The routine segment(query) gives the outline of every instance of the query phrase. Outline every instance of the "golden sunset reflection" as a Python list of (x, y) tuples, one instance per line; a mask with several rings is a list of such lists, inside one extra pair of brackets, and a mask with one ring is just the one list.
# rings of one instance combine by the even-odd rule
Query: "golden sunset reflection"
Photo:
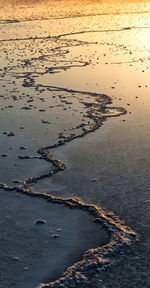
[(132, 0), (128, 1), (124, 0), (120, 1), (121, 0), (115, 0), (111, 1), (107, 0), (79, 0), (81, 1), (73, 0), (55, 0), (57, 1), (51, 0), (23, 0), (25, 1), (17, 0), (1, 0), (0, 5), (0, 20), (11, 19), (21, 20), (40, 19), (50, 18), (65, 17), (74, 17), (95, 15), (99, 15), (103, 14), (107, 15), (112, 14), (112, 15), (119, 14), (132, 14), (139, 13), (146, 14), (149, 10), (149, 1), (140, 1)]
[(150, 1), (126, 0), (13, 0), (0, 0), (0, 172), (0, 226), (2, 233), (0, 241), (0, 266), (2, 287), (31, 288), (35, 287), (98, 288), (111, 287), (148, 288), (150, 283), (149, 270), (149, 246), (150, 193), (150, 135), (149, 131), (150, 121)]

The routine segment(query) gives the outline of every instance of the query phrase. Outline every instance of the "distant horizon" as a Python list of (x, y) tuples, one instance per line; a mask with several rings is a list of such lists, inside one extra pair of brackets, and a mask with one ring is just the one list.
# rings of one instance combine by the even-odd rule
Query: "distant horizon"
[(150, 13), (150, 5), (149, 7), (150, 0), (89, 0), (79, 0), (81, 1), (75, 0), (0, 0), (0, 22), (5, 23), (16, 21), (24, 21), (42, 19), (46, 19), (76, 17), (93, 16), (97, 15), (122, 14), (129, 14), (129, 13), (133, 14), (138, 13)]

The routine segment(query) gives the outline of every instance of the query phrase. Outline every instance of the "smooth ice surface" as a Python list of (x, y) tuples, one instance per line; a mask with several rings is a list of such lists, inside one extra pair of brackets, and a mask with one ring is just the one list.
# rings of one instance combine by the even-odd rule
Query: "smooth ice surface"
[[(7, 193), (6, 191), (0, 193), (0, 199), (3, 205), (0, 210), (0, 226), (1, 240), (0, 263), (1, 287), (5, 287), (30, 288), (35, 287), (42, 282), (46, 282), (51, 279), (55, 279), (65, 271), (68, 265), (72, 265), (81, 259), (81, 255), (89, 248), (94, 248), (105, 243), (109, 238), (106, 231), (93, 222), (93, 217), (87, 213), (82, 211), (68, 208), (62, 205), (47, 203), (44, 200), (27, 197), (24, 195), (20, 195), (13, 193)], [(46, 223), (42, 224), (35, 224), (38, 219), (46, 220)]]

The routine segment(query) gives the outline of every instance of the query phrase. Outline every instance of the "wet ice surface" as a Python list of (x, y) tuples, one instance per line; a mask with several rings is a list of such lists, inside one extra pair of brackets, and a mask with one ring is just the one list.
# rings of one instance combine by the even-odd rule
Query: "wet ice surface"
[[(3, 175), (7, 175), (11, 171), (7, 172), (8, 161), (15, 166), (15, 170), (18, 178), (18, 170), (24, 175), (23, 169), (16, 163), (20, 155), (31, 158), (40, 158), (36, 153), (39, 148), (43, 146), (51, 146), (59, 141), (57, 139), (65, 139), (68, 137), (73, 137), (82, 133), (92, 130), (96, 118), (115, 116), (125, 113), (125, 110), (115, 107), (105, 107), (111, 102), (109, 97), (88, 89), (77, 85), (73, 89), (66, 84), (63, 72), (71, 71), (75, 69), (83, 69), (90, 65), (93, 55), (83, 55), (83, 48), (89, 49), (90, 45), (97, 45), (95, 40), (91, 43), (88, 41), (72, 39), (63, 39), (58, 36), (46, 39), (32, 39), (34, 31), (31, 28), (30, 36), (21, 41), (20, 38), (12, 37), (17, 40), (12, 40), (7, 36), (7, 41), (1, 41), (2, 62), (1, 77), (1, 122), (2, 126), (1, 131), (1, 146), (3, 151), (1, 155), (3, 158), (3, 173), (1, 176), (1, 182), (6, 182)], [(22, 29), (22, 35), (25, 28), (20, 23), (14, 24), (15, 31)], [(57, 74), (62, 74), (62, 82), (57, 83)], [(24, 161), (25, 170), (31, 165), (29, 161)], [(37, 160), (32, 162), (35, 168)], [(30, 176), (35, 176), (33, 171)], [(69, 84), (71, 79), (68, 75)], [(15, 181), (13, 174), (12, 181)], [(75, 85), (72, 80), (72, 86)], [(93, 58), (93, 65), (95, 65)]]
[[(49, 279), (56, 279), (65, 271), (68, 265), (72, 265), (77, 261), (81, 259), (81, 255), (89, 248), (105, 244), (109, 237), (104, 229), (99, 227), (99, 225), (93, 222), (94, 218), (85, 211), (74, 210), (64, 206), (56, 204), (54, 205), (41, 200), (12, 193), (8, 193), (6, 192), (1, 192), (0, 197), (3, 204), (0, 214), (1, 247), (0, 258), (1, 258), (0, 269), (1, 281), (2, 287), (8, 287), (30, 288), (35, 287), (43, 281), (48, 282)], [(41, 219), (46, 222), (42, 224), (36, 224)]]
[[(89, 203), (98, 204), (105, 209), (111, 210), (141, 235), (141, 245), (137, 246), (137, 250), (123, 262), (124, 271), (121, 278), (118, 266), (103, 276), (106, 287), (114, 287), (119, 282), (120, 287), (148, 287), (149, 277), (148, 273), (149, 261), (146, 257), (144, 250), (148, 251), (149, 247), (148, 237), (149, 201), (149, 138), (150, 104), (149, 100), (150, 82), (149, 78), (150, 64), (150, 52), (149, 47), (150, 31), (149, 12), (140, 14), (133, 13), (117, 15), (116, 14), (67, 19), (61, 19), (25, 22), (0, 25), (0, 52), (1, 56), (0, 79), (1, 88), (0, 93), (0, 132), (1, 168), (0, 183), (5, 183), (9, 186), (16, 186), (23, 184), (14, 180), (26, 180), (32, 177), (37, 177), (53, 168), (52, 163), (44, 160), (42, 155), (36, 152), (41, 146), (52, 146), (59, 141), (66, 141), (71, 134), (71, 141), (86, 130), (86, 136), (61, 146), (46, 150), (67, 165), (67, 169), (51, 177), (42, 178), (31, 186), (38, 192), (48, 193), (63, 197), (80, 197)], [(97, 118), (121, 115), (122, 111), (117, 107), (124, 107), (127, 111), (126, 115), (105, 121), (103, 127), (91, 134), (87, 135), (95, 123), (88, 113), (94, 108), (92, 112)], [(126, 270), (130, 275), (131, 281), (127, 281)], [(150, 8), (146, 3), (146, 12)], [(113, 274), (117, 280), (111, 279)], [(111, 105), (109, 95), (113, 101)], [(27, 157), (22, 160), (20, 156)], [(136, 269), (132, 271), (133, 264)], [(130, 12), (136, 11), (135, 7)], [(137, 270), (139, 276), (135, 275)], [(102, 106), (106, 107), (103, 111)]]

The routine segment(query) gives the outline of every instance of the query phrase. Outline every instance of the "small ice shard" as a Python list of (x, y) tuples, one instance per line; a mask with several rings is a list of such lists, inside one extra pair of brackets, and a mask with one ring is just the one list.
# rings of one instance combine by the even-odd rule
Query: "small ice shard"
[(15, 136), (15, 133), (13, 132), (11, 132), (6, 135), (8, 136)]
[(23, 147), (22, 145), (19, 149), (24, 150), (28, 148), (24, 146)]
[(35, 224), (45, 224), (46, 222), (46, 220), (42, 219), (37, 219), (35, 222)]
[(90, 181), (93, 182), (98, 182), (100, 180), (98, 178), (94, 178)]
[(58, 234), (54, 234), (53, 233), (52, 238), (58, 238), (60, 236)]
[(45, 124), (50, 124), (52, 123), (46, 120), (42, 119), (41, 122)]

